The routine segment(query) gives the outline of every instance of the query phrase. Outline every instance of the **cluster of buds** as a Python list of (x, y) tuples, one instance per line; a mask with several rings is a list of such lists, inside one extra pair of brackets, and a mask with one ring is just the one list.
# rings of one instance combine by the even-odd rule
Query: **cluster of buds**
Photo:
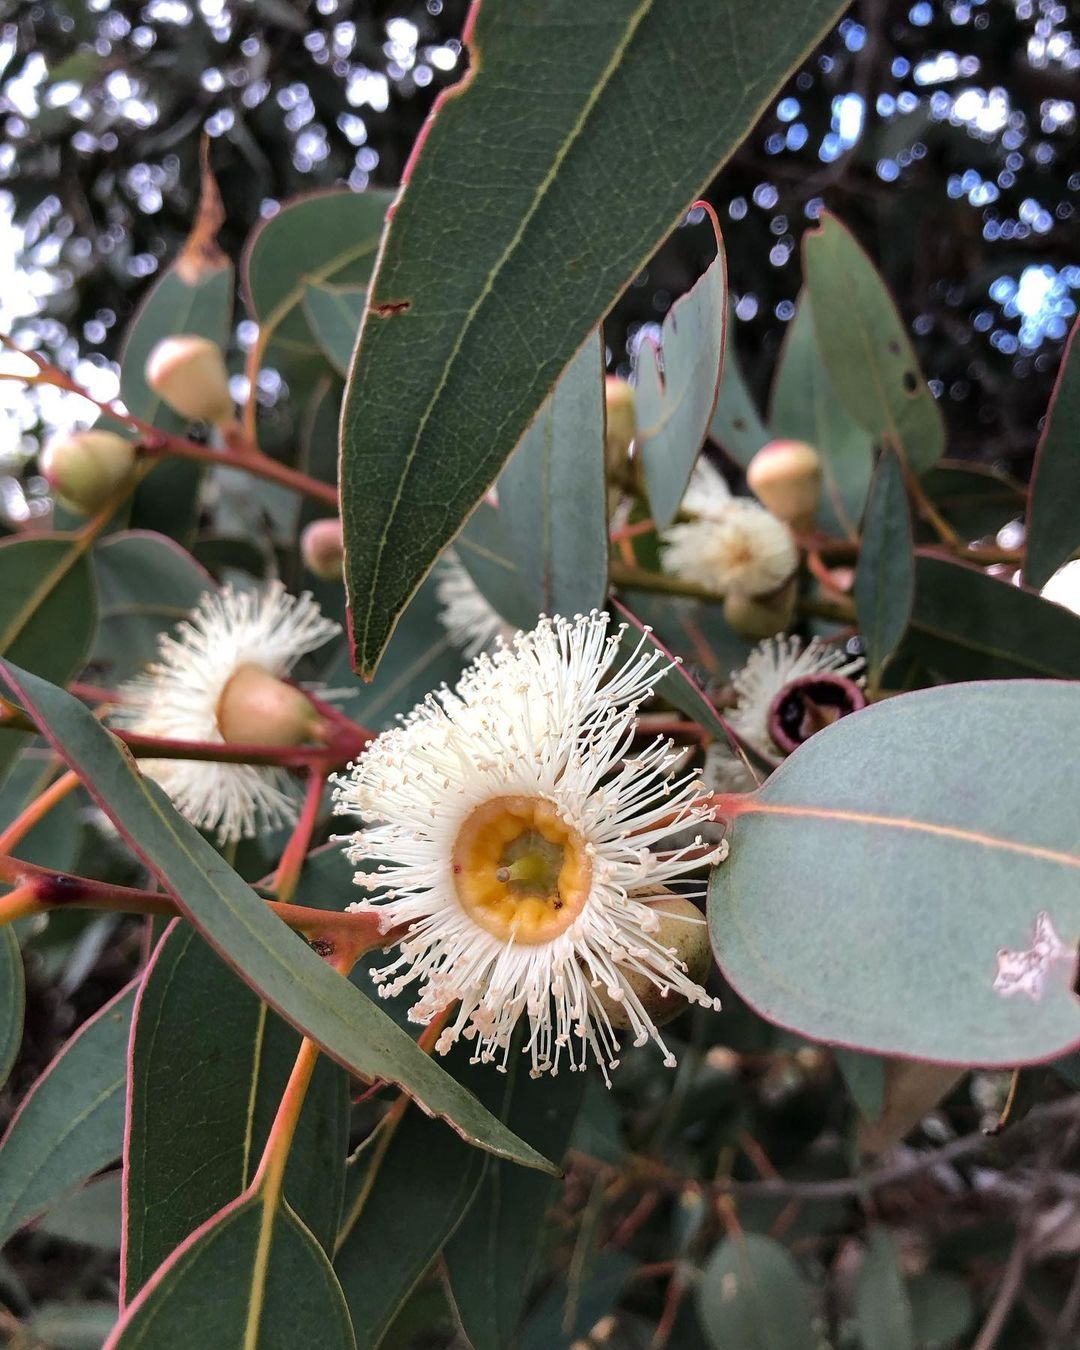
[[(95, 429), (59, 433), (48, 440), (39, 457), (39, 469), (63, 506), (89, 516), (105, 508), (132, 478), (137, 450), (135, 442), (113, 432)], [(213, 342), (191, 334), (162, 339), (151, 351), (145, 370), (146, 383), (171, 409), (188, 420), (207, 422), (226, 431), (235, 425), (233, 402), (228, 387), (228, 377), (221, 349)]]

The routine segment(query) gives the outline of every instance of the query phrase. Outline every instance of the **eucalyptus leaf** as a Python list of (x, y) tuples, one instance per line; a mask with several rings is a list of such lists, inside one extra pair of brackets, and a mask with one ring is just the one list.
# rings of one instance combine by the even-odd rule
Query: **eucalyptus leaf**
[(131, 1304), (105, 1344), (107, 1350), (176, 1350), (177, 1346), (224, 1347), (258, 1346), (260, 1350), (295, 1350), (299, 1346), (318, 1346), (320, 1350), (355, 1350), (356, 1344), (343, 1295), (323, 1250), (286, 1204), (274, 1209), (268, 1251), (260, 1243), (264, 1207), (260, 1193), (221, 1211), (177, 1250)]
[[(816, 1039), (935, 1063), (1008, 1066), (1050, 1058), (1080, 1043), (1080, 1005), (1073, 990), (1080, 925), (1079, 859), (1069, 783), (1080, 755), (1080, 685), (1042, 681), (1006, 681), (937, 688), (894, 697), (844, 719), (809, 739), (734, 815), (729, 858), (713, 872), (708, 916), (717, 960), (740, 995), (764, 1017)], [(798, 859), (799, 904), (790, 903), (791, 858)]]
[(770, 428), (774, 438), (789, 438), (810, 443), (820, 455), (822, 467), (822, 494), (818, 515), (823, 528), (838, 535), (856, 538), (873, 470), (872, 437), (853, 419), (833, 390), (818, 343), (809, 291), (802, 289), (794, 319), (788, 325), (771, 393)]
[(876, 1227), (871, 1229), (855, 1292), (855, 1311), (862, 1350), (915, 1350), (912, 1309), (899, 1268), (896, 1244), (887, 1229)]
[(817, 342), (833, 390), (855, 420), (878, 441), (888, 440), (914, 472), (922, 473), (942, 457), (945, 446), (944, 420), (919, 368), (917, 358), (894, 302), (875, 267), (849, 230), (830, 213), (821, 213), (818, 226), (805, 235), (803, 246), (805, 284), (811, 299)]
[(603, 606), (607, 591), (607, 510), (604, 473), (604, 373), (602, 340), (599, 333), (590, 339), (568, 366), (508, 462), (499, 480), (499, 514), (506, 544), (516, 566), (519, 584), (538, 613), (572, 615)]
[[(385, 1152), (381, 1152), (378, 1134), (353, 1166), (359, 1175), (353, 1204), (346, 1209), (334, 1265), (350, 1308), (360, 1345), (376, 1348), (439, 1251), (461, 1223), (475, 1197), (485, 1172), (485, 1156), (412, 1108), (397, 1127)], [(369, 1182), (368, 1167), (374, 1172)]]
[(915, 559), (915, 595), (911, 617), (911, 631), (904, 649), (919, 658), (925, 665), (951, 679), (988, 678), (1007, 679), (1034, 676), (1056, 679), (1080, 679), (1080, 617), (1038, 595), (973, 567), (925, 553)]
[(1051, 397), (1036, 453), (1026, 523), (1024, 574), (1025, 585), (1039, 589), (1080, 545), (1080, 339), (1080, 322), (1079, 318), (1074, 324), (1061, 358), (1061, 366)]
[(88, 1019), (65, 1045), (22, 1102), (0, 1144), (0, 1243), (5, 1241), (22, 1226), (84, 1180), (119, 1158), (123, 1141), (127, 1041), (136, 989), (132, 983)]
[[(502, 1350), (516, 1340), (516, 1331), (538, 1257), (540, 1235), (545, 1212), (558, 1190), (555, 1182), (539, 1173), (490, 1160), (479, 1192), (445, 1248), (446, 1271), (453, 1303), (473, 1350)], [(563, 1072), (556, 1076), (529, 1077), (525, 1056), (512, 1052), (505, 1075), (492, 1075), (476, 1065), (462, 1071), (462, 1078), (507, 1125), (552, 1159), (559, 1161), (568, 1146), (590, 1072)]]
[[(400, 614), (437, 557), (493, 480), (567, 364), (663, 238), (748, 132), (783, 79), (843, 9), (835, 0), (780, 0), (768, 7), (713, 0), (611, 0), (599, 16), (572, 0), (523, 7), (512, 0), (494, 0), (477, 8), (466, 38), (483, 60), (474, 60), (466, 83), (439, 103), (393, 211), (381, 248), (342, 413), (342, 496), (347, 572), (357, 667), (372, 675)], [(446, 213), (448, 184), (453, 184), (454, 266), (432, 242), (432, 223)], [(522, 128), (528, 128), (528, 153), (523, 155)]]
[(798, 1267), (786, 1249), (771, 1238), (748, 1232), (724, 1240), (713, 1252), (703, 1271), (698, 1290), (698, 1313), (710, 1345), (720, 1350), (816, 1350), (817, 1337), (812, 1324), (812, 1305)]
[(358, 331), (367, 291), (363, 288), (309, 284), (305, 287), (303, 302), (304, 313), (312, 332), (336, 371), (343, 376), (347, 374)]
[(770, 432), (764, 423), (744, 378), (733, 342), (729, 342), (725, 349), (721, 381), (716, 405), (709, 430), (710, 438), (743, 469), (747, 468), (752, 458), (770, 440)]
[[(125, 1301), (130, 1301), (177, 1244), (250, 1185), (299, 1046), (299, 1037), (224, 964), (188, 924), (173, 923), (159, 945), (143, 981), (131, 1047), (130, 1110), (125, 1149), (126, 1237), (122, 1284)], [(317, 1065), (304, 1103), (285, 1178), (285, 1196), (317, 1240), (332, 1251), (340, 1210), (348, 1136), (347, 1078), (341, 1068), (322, 1057)]]
[(25, 1007), (25, 981), (22, 955), (13, 929), (8, 924), (0, 934), (0, 1086), (7, 1081), (18, 1054), (22, 1039)]
[(877, 689), (884, 668), (896, 650), (906, 630), (912, 610), (914, 591), (913, 531), (902, 466), (895, 452), (887, 446), (882, 453), (870, 487), (854, 584), (854, 596), (861, 635), (865, 646), (870, 687)]
[(717, 221), (710, 211), (716, 239), (717, 255), (688, 293), (677, 300), (662, 320), (659, 345), (648, 339), (639, 348), (635, 369), (634, 399), (637, 427), (634, 452), (639, 457), (652, 514), (658, 528), (664, 529), (674, 521), (694, 464), (706, 438), (719, 395), (727, 314), (725, 255)]
[(129, 531), (111, 535), (96, 546), (92, 557), (100, 607), (100, 618), (92, 658), (113, 684), (129, 678), (157, 656), (159, 636), (187, 617), (203, 593), (214, 586), (213, 580), (186, 552), (169, 537), (145, 531)]

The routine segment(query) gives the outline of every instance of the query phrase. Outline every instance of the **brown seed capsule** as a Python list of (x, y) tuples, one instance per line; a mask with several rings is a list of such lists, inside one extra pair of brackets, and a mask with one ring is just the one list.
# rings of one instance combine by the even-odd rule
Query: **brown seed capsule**
[(343, 573), (344, 550), (342, 524), (339, 518), (326, 518), (310, 522), (301, 533), (300, 550), (305, 567), (322, 580), (339, 580)]
[(56, 435), (47, 442), (39, 457), (39, 468), (60, 501), (73, 510), (89, 515), (101, 510), (131, 473), (135, 462), (135, 447), (131, 442), (113, 433), (91, 430)]
[(749, 640), (756, 641), (771, 637), (784, 631), (790, 624), (794, 614), (796, 595), (796, 584), (794, 578), (771, 595), (751, 597), (738, 590), (730, 590), (724, 599), (724, 615), (731, 627), (741, 636)]
[(770, 705), (768, 717), (769, 734), (782, 751), (790, 753), (811, 736), (841, 718), (866, 706), (867, 700), (864, 691), (851, 680), (838, 674), (826, 671), (800, 677), (782, 688)]
[(228, 377), (221, 349), (212, 341), (192, 334), (165, 338), (154, 347), (146, 364), (145, 376), (148, 385), (178, 414), (191, 421), (203, 421), (219, 426), (233, 422), (234, 406), (228, 387)]
[[(660, 917), (659, 929), (651, 935), (660, 946), (674, 951), (675, 958), (686, 965), (689, 979), (702, 984), (711, 968), (712, 956), (707, 925), (703, 914), (690, 900), (668, 893), (650, 905)], [(670, 1021), (688, 1006), (688, 999), (672, 990), (665, 994), (647, 977), (635, 971), (623, 968), (624, 978), (654, 1024), (660, 1026)], [(596, 992), (615, 1030), (630, 1030), (632, 1025), (623, 999), (613, 999), (602, 986)]]
[(774, 440), (754, 454), (747, 471), (747, 484), (768, 510), (800, 532), (813, 528), (820, 498), (821, 482), (821, 461), (815, 449), (805, 442), (794, 440)]
[(218, 703), (216, 719), (223, 740), (231, 743), (273, 746), (292, 746), (319, 738), (322, 723), (318, 713), (303, 691), (278, 678), (253, 662), (238, 667), (225, 686)]

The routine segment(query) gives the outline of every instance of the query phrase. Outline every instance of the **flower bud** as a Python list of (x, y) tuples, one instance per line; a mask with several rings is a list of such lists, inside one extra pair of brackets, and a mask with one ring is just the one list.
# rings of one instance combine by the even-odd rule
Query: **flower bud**
[(47, 442), (39, 457), (39, 468), (58, 498), (65, 506), (84, 514), (93, 514), (105, 505), (131, 473), (135, 462), (135, 447), (133, 443), (111, 432), (90, 430), (56, 435)]
[(832, 672), (825, 671), (799, 677), (783, 687), (770, 704), (768, 716), (768, 731), (774, 742), (785, 753), (791, 753), (816, 732), (849, 714), (865, 707), (867, 700), (863, 690), (849, 678)]
[(212, 341), (192, 334), (163, 339), (152, 350), (146, 365), (145, 376), (148, 385), (174, 411), (190, 421), (203, 421), (217, 425), (231, 423), (234, 416), (234, 405), (228, 389), (228, 377), (221, 349)]
[(304, 566), (322, 580), (340, 580), (343, 574), (344, 549), (342, 524), (340, 518), (325, 518), (310, 522), (301, 533), (300, 550)]
[[(669, 892), (649, 905), (659, 917), (659, 927), (650, 935), (661, 947), (673, 950), (676, 959), (686, 965), (688, 978), (699, 984), (704, 982), (713, 961), (707, 925), (703, 913), (689, 900)], [(646, 976), (630, 968), (622, 968), (623, 978), (654, 1023), (659, 1026), (669, 1022), (689, 1006), (686, 997), (671, 990), (665, 994)], [(624, 999), (614, 999), (602, 985), (595, 991), (615, 1030), (628, 1030), (633, 1027)]]
[(636, 420), (633, 388), (624, 378), (608, 375), (605, 382), (606, 420), (606, 462), (609, 475), (618, 476), (623, 472), (627, 463), (630, 446), (636, 434)]
[(323, 721), (305, 693), (252, 662), (239, 666), (223, 688), (216, 711), (217, 726), (225, 742), (270, 746), (294, 746), (320, 737)]
[(782, 632), (790, 625), (795, 612), (796, 586), (793, 578), (771, 594), (762, 596), (750, 596), (740, 590), (730, 590), (724, 599), (724, 615), (731, 628), (742, 637), (752, 641), (757, 641), (774, 636)]
[(821, 480), (821, 461), (815, 449), (805, 442), (794, 440), (774, 440), (754, 454), (747, 471), (747, 483), (759, 500), (772, 514), (788, 523), (797, 531), (807, 531), (813, 527), (820, 498)]

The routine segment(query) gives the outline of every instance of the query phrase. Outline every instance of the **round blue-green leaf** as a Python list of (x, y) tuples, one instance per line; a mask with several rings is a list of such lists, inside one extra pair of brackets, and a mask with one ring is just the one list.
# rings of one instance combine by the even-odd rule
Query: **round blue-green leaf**
[(812, 1323), (812, 1309), (809, 1294), (796, 1263), (784, 1247), (772, 1239), (750, 1232), (724, 1240), (715, 1250), (704, 1268), (698, 1290), (698, 1313), (708, 1341), (717, 1350), (815, 1350), (818, 1342)]
[(732, 801), (731, 855), (714, 873), (710, 887), (710, 927), (717, 958), (735, 989), (766, 1018), (820, 1040), (934, 1062), (1004, 1066), (1056, 1057), (1080, 1042), (1080, 1004), (1073, 990), (1080, 928), (1080, 844), (1075, 813), (1080, 757), (1080, 685), (1046, 681), (1009, 681), (956, 685), (894, 697), (843, 720), (808, 740), (754, 796)]

